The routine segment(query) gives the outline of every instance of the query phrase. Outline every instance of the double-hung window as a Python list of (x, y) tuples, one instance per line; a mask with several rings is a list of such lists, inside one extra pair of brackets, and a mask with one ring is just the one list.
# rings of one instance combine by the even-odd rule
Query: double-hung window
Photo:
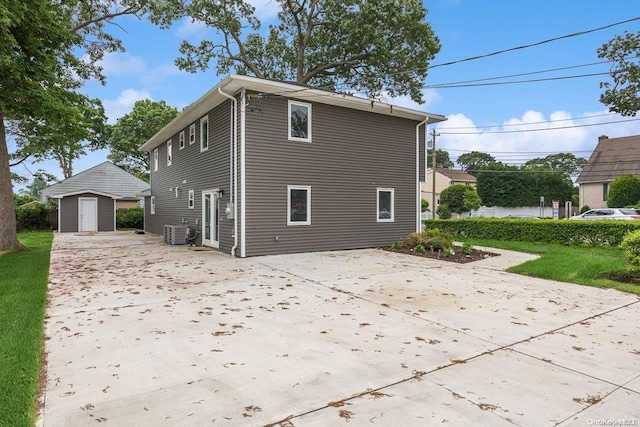
[(311, 225), (311, 186), (287, 186), (287, 225)]
[(158, 171), (159, 163), (159, 152), (158, 148), (155, 148), (153, 152), (153, 168), (154, 172), (156, 172)]
[(196, 124), (194, 123), (190, 125), (189, 130), (189, 144), (191, 145), (195, 143), (196, 139)]
[(288, 114), (288, 139), (291, 140), (307, 142), (311, 142), (311, 105), (290, 100), (288, 103), (289, 116)]
[(377, 188), (377, 222), (394, 222), (394, 188)]
[(209, 141), (208, 136), (208, 117), (206, 116), (200, 119), (200, 151), (203, 152), (208, 150)]
[(167, 152), (167, 166), (171, 166), (172, 162), (172, 140), (168, 140), (166, 144)]
[(185, 145), (185, 132), (183, 131), (181, 131), (179, 135), (179, 148), (180, 150), (184, 149)]

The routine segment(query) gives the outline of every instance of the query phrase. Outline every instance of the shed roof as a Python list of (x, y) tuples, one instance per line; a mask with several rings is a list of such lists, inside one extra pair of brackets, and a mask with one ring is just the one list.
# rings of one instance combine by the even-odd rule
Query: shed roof
[(45, 203), (48, 198), (53, 198), (65, 195), (78, 194), (82, 192), (90, 192), (98, 194), (105, 194), (115, 198), (138, 198), (136, 195), (149, 188), (149, 184), (125, 171), (119, 167), (110, 162), (106, 161), (58, 183), (45, 188), (40, 193), (41, 202)]
[(285, 97), (332, 105), (380, 114), (406, 118), (420, 122), (426, 119), (428, 125), (447, 120), (444, 116), (370, 100), (347, 94), (342, 94), (324, 90), (311, 88), (294, 83), (262, 79), (254, 77), (238, 75), (229, 75), (221, 81), (204, 95), (188, 107), (155, 135), (140, 147), (140, 151), (150, 151), (203, 116), (212, 109), (229, 99), (219, 92), (221, 91), (229, 95), (234, 95), (243, 89)]
[(640, 177), (640, 135), (631, 136), (616, 138), (609, 138), (606, 136), (601, 136), (595, 149), (577, 179), (576, 183), (586, 183), (609, 182), (621, 175), (629, 174)]

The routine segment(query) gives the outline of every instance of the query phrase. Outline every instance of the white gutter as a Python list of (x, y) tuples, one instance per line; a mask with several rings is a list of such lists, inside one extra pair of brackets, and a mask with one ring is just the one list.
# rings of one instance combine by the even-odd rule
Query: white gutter
[(222, 91), (222, 88), (218, 87), (218, 92), (222, 95), (228, 98), (233, 102), (232, 107), (233, 108), (231, 126), (233, 126), (233, 131), (229, 134), (232, 141), (230, 145), (230, 191), (230, 201), (234, 209), (234, 244), (231, 250), (231, 255), (234, 256), (238, 245), (238, 233), (237, 210), (237, 148), (237, 99), (234, 97)]
[[(240, 127), (240, 159), (241, 201), (241, 252), (240, 257), (246, 257), (246, 173), (245, 175), (246, 167), (246, 142), (245, 121), (246, 99), (246, 89), (242, 87), (241, 94)], [(237, 213), (237, 203), (236, 205), (236, 215)]]
[[(426, 115), (424, 120), (416, 125), (416, 232), (420, 233), (422, 231), (421, 216), (421, 197), (420, 174), (420, 159), (419, 155), (420, 147), (420, 133), (419, 129), (423, 124), (427, 123), (430, 117)], [(426, 139), (426, 127), (425, 125), (425, 141)], [(426, 143), (425, 145), (425, 159), (426, 157)], [(426, 169), (426, 162), (425, 164), (425, 171)]]

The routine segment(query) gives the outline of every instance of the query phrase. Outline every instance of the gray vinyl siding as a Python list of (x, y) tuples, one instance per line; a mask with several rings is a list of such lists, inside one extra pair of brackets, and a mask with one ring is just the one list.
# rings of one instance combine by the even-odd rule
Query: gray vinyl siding
[[(246, 111), (246, 256), (372, 247), (388, 245), (416, 230), (416, 184), (415, 121), (321, 104), (312, 103), (312, 142), (288, 141), (288, 103), (286, 98), (266, 98), (261, 100), (258, 108)], [(287, 185), (311, 186), (311, 225), (287, 226)], [(377, 188), (394, 188), (394, 221), (390, 223), (377, 222)], [(421, 179), (424, 179), (424, 142), (421, 146)], [(421, 127), (421, 141), (424, 141), (424, 127)]]
[[(145, 231), (163, 235), (164, 225), (182, 225), (184, 219), (188, 227), (197, 227), (200, 234), (197, 244), (201, 244), (202, 228), (202, 190), (222, 189), (224, 193), (220, 205), (220, 251), (230, 252), (233, 242), (233, 220), (227, 220), (224, 210), (229, 200), (229, 184), (230, 128), (230, 102), (225, 102), (208, 113), (209, 147), (207, 151), (200, 152), (200, 117), (196, 121), (196, 142), (189, 145), (189, 124), (184, 128), (185, 136), (185, 148), (179, 149), (179, 130), (172, 138), (172, 165), (167, 167), (166, 154), (166, 140), (158, 146), (159, 154), (159, 165), (157, 173), (153, 169), (153, 149), (151, 153), (151, 171), (150, 175), (151, 195), (155, 196), (155, 214), (151, 214), (150, 197), (145, 197)], [(188, 194), (190, 189), (195, 191), (195, 209), (188, 209)], [(178, 197), (169, 188), (180, 186)]]
[(114, 231), (114, 199), (109, 197), (102, 196), (91, 193), (86, 193), (65, 197), (60, 200), (60, 219), (59, 232), (77, 232), (79, 224), (78, 220), (79, 202), (80, 198), (97, 198), (97, 227), (99, 232), (110, 231)]

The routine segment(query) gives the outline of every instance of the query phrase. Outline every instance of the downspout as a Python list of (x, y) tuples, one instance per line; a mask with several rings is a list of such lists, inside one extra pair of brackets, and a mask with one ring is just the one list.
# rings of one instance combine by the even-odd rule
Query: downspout
[(237, 113), (237, 100), (235, 97), (223, 92), (221, 88), (217, 88), (219, 93), (232, 101), (232, 122), (233, 130), (231, 134), (230, 171), (230, 186), (232, 187), (230, 190), (230, 201), (232, 204), (234, 211), (234, 244), (231, 250), (231, 255), (234, 256), (238, 245), (238, 233), (237, 210)]
[(242, 88), (241, 93), (240, 128), (240, 169), (241, 191), (241, 252), (240, 256), (244, 258), (246, 255), (246, 176), (245, 172), (246, 168), (246, 138), (245, 125), (246, 117), (245, 119), (246, 99), (246, 89)]
[[(426, 115), (424, 120), (416, 125), (416, 232), (420, 233), (422, 231), (421, 218), (421, 197), (420, 174), (420, 158), (419, 154), (420, 148), (420, 127), (428, 122), (430, 116)], [(425, 136), (426, 134), (426, 125), (425, 127)], [(426, 157), (426, 150), (425, 155)], [(426, 170), (426, 163), (425, 168)]]

